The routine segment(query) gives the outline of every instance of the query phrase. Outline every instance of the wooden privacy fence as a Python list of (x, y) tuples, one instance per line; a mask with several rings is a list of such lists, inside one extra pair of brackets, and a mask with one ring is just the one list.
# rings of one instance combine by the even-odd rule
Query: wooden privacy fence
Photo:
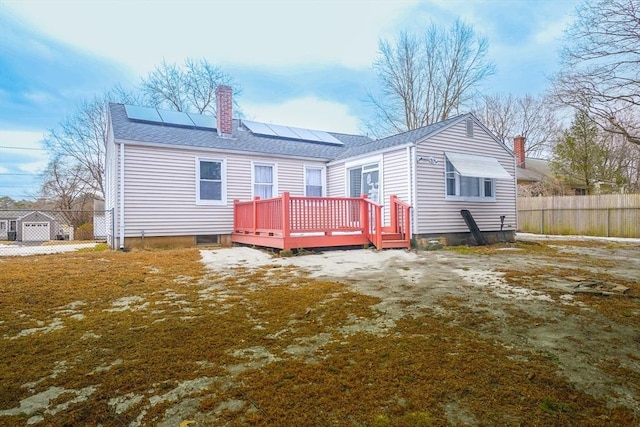
[(563, 196), (519, 198), (517, 202), (518, 218), (518, 231), (542, 234), (569, 235), (580, 235), (636, 238), (640, 237), (640, 194), (613, 194), (609, 195), (575, 196)]

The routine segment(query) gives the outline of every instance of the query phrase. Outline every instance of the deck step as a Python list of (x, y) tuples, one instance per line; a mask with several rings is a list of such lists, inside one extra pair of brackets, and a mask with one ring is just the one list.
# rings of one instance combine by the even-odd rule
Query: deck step
[(383, 240), (382, 244), (382, 248), (407, 248), (409, 247), (409, 243), (405, 240)]
[(402, 236), (401, 233), (394, 233), (386, 232), (388, 233), (383, 232), (382, 235), (382, 240), (385, 241), (402, 240)]

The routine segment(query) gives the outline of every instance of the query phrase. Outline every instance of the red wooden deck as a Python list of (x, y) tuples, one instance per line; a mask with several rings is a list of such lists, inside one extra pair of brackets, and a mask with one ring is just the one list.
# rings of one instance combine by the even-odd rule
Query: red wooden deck
[(315, 197), (296, 197), (284, 192), (280, 197), (268, 199), (258, 199), (244, 202), (234, 201), (234, 229), (232, 235), (233, 242), (283, 249), (308, 248), (373, 244), (377, 249), (390, 248), (411, 248), (410, 215), (410, 206), (394, 196), (390, 196), (390, 225), (382, 226), (382, 206), (364, 197), (356, 198)]

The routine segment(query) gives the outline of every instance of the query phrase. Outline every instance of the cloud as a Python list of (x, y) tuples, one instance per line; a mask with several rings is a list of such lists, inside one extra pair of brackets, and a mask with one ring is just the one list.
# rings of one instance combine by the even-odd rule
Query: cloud
[(402, 11), (414, 5), (417, 1), (380, 0), (365, 9), (363, 3), (358, 1), (325, 2), (315, 1), (229, 1), (207, 2), (192, 0), (177, 2), (124, 2), (102, 1), (81, 2), (73, 1), (39, 2), (7, 1), (10, 8), (47, 33), (87, 51), (91, 51), (132, 66), (137, 74), (145, 74), (165, 57), (170, 62), (181, 62), (186, 56), (205, 57), (214, 63), (245, 64), (278, 66), (288, 64), (336, 63), (351, 67), (367, 67), (377, 52), (377, 38), (386, 31), (391, 31)]
[(271, 123), (311, 129), (347, 133), (358, 133), (359, 120), (349, 113), (348, 107), (344, 104), (324, 100), (314, 97), (304, 97), (276, 104), (242, 104), (247, 119)]

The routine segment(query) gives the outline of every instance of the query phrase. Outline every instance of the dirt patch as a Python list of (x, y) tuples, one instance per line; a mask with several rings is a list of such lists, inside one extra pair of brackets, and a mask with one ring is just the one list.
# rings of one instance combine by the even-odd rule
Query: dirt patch
[(423, 252), (357, 250), (327, 252), (281, 259), (269, 253), (244, 247), (198, 251), (193, 250), (80, 253), (6, 259), (0, 284), (0, 425), (163, 425), (370, 425), (375, 426), (470, 425), (637, 425), (640, 420), (640, 286), (637, 281), (640, 246), (616, 243), (552, 241)]

